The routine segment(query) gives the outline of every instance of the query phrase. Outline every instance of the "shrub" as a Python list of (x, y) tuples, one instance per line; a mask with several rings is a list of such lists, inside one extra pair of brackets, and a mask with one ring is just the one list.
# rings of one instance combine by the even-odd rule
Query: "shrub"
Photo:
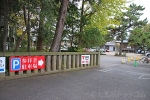
[(122, 56), (126, 56), (126, 55), (125, 51), (122, 55)]
[(115, 56), (118, 56), (120, 54), (117, 52), (116, 51)]
[(68, 47), (68, 52), (77, 52), (78, 48), (76, 47)]

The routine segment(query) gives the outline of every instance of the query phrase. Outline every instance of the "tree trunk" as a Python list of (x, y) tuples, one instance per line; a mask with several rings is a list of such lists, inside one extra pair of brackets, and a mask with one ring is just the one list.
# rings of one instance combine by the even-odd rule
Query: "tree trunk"
[(3, 34), (4, 34), (3, 30), (4, 24), (3, 25), (4, 19), (3, 18), (4, 14), (3, 16), (4, 12), (4, 6), (1, 5), (4, 5), (4, 1), (6, 0), (1, 0), (0, 9), (0, 18), (2, 22), (1, 21), (0, 30), (0, 52), (4, 51), (3, 50), (3, 44), (2, 46), (3, 42), (2, 44), (3, 40)]
[(81, 15), (80, 24), (80, 28), (79, 41), (79, 45), (82, 45), (82, 38), (83, 26), (83, 17), (84, 5), (84, 0), (82, 0)]
[[(72, 28), (72, 35), (71, 39), (70, 43), (71, 41), (70, 46), (72, 47), (73, 46), (74, 34), (73, 28), (74, 30), (73, 26), (73, 22), (71, 26)], [(72, 21), (73, 21), (73, 20), (72, 19)]]
[(14, 52), (17, 52), (19, 48), (19, 46), (20, 46), (23, 39), (26, 33), (26, 29), (24, 32), (23, 30), (22, 36), (21, 34), (20, 38), (17, 43), (15, 48)]
[(59, 51), (59, 47), (61, 42), (62, 35), (64, 26), (64, 23), (66, 19), (67, 8), (69, 3), (69, 0), (62, 0), (61, 3), (62, 1), (59, 13), (59, 17), (56, 27), (55, 35), (50, 49), (51, 52), (58, 52)]
[[(43, 40), (44, 42), (43, 34), (44, 36), (43, 31), (44, 27), (43, 26), (44, 20), (44, 16), (41, 15), (43, 14), (40, 14), (39, 27), (37, 41), (37, 48), (35, 48), (39, 51), (42, 51), (43, 49)], [(44, 11), (44, 7), (43, 9), (44, 5), (43, 3), (42, 5), (41, 9), (41, 13)]]
[(43, 49), (43, 33), (42, 35), (43, 31), (42, 32), (43, 28), (43, 24), (42, 23), (44, 22), (40, 21), (39, 28), (39, 30), (37, 40), (37, 48), (35, 48), (39, 51), (42, 51)]
[(3, 34), (4, 34), (2, 30), (3, 30), (1, 26), (0, 29), (0, 52), (4, 51), (3, 50), (2, 41), (3, 43)]
[(24, 17), (24, 21), (26, 26), (26, 30), (24, 31), (23, 32), (20, 38), (17, 42), (14, 52), (17, 52), (19, 47), (20, 46), (22, 41), (24, 37), (27, 32), (27, 26), (28, 28), (27, 21), (26, 17), (27, 19), (26, 14), (25, 4), (23, 7)]
[(3, 46), (2, 45), (3, 49), (3, 52), (6, 52), (6, 43), (8, 35), (8, 19), (9, 9), (9, 5), (8, 0), (3, 0), (4, 4), (4, 11), (5, 9), (4, 18), (4, 32), (2, 44)]
[(123, 43), (124, 38), (123, 37), (123, 33), (121, 33), (121, 39), (120, 48), (119, 55), (122, 55), (122, 51)]
[(28, 22), (26, 26), (28, 38), (28, 45), (27, 52), (30, 52), (30, 39), (31, 41), (30, 36), (30, 13), (29, 9), (30, 11), (29, 6), (30, 1), (28, 1)]

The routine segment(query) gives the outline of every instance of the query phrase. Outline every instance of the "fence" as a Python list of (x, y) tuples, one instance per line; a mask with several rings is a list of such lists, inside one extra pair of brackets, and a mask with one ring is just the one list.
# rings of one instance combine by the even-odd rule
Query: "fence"
[[(10, 67), (9, 63), (10, 63), (8, 59), (6, 62), (7, 71), (4, 73), (0, 73), (0, 80), (5, 80), (19, 78), (32, 76), (43, 75), (62, 72), (68, 71), (79, 70), (89, 68), (98, 67), (100, 64), (100, 56), (99, 52), (11, 52), (8, 53), (0, 53), (0, 56), (3, 57), (7, 57), (7, 59), (12, 56), (45, 56), (45, 68), (43, 69), (25, 70), (21, 71), (17, 71), (11, 72), (9, 71)], [(90, 55), (90, 63), (88, 64), (81, 64), (81, 55)]]

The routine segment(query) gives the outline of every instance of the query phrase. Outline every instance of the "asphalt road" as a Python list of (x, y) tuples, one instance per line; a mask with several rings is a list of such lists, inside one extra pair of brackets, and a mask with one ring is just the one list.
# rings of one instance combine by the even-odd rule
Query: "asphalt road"
[(0, 100), (150, 100), (150, 64), (144, 64), (140, 62), (137, 62), (137, 67), (134, 67), (133, 62), (127, 62), (123, 64), (121, 64), (122, 57), (117, 57), (110, 55), (102, 55), (100, 61), (101, 59), (101, 67), (99, 68), (89, 69), (78, 71), (54, 74), (43, 76), (25, 78), (12, 80), (2, 81), (0, 83)]

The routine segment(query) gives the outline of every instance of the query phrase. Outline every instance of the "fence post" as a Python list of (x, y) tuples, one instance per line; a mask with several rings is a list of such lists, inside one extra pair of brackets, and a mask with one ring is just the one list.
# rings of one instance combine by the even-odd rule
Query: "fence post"
[(90, 67), (93, 66), (93, 54), (91, 54), (90, 60), (91, 58), (90, 63)]
[(77, 70), (79, 67), (79, 63), (81, 63), (79, 60), (79, 55), (76, 55), (76, 66)]
[(63, 63), (62, 67), (63, 65), (63, 70), (66, 70), (66, 62), (67, 56), (65, 54), (63, 57)]
[(97, 66), (100, 67), (100, 50), (97, 55)]
[(70, 70), (71, 70), (71, 55), (68, 55), (67, 58), (67, 69)]
[(62, 62), (62, 55), (59, 55), (57, 58), (57, 67), (59, 71), (63, 70), (60, 68), (62, 68), (61, 64)]
[(52, 56), (52, 70), (55, 71), (56, 71), (56, 56)]
[(49, 72), (50, 72), (51, 62), (51, 56), (47, 56), (46, 59), (46, 71)]
[(75, 68), (75, 55), (72, 55), (72, 64), (71, 66), (74, 70)]

